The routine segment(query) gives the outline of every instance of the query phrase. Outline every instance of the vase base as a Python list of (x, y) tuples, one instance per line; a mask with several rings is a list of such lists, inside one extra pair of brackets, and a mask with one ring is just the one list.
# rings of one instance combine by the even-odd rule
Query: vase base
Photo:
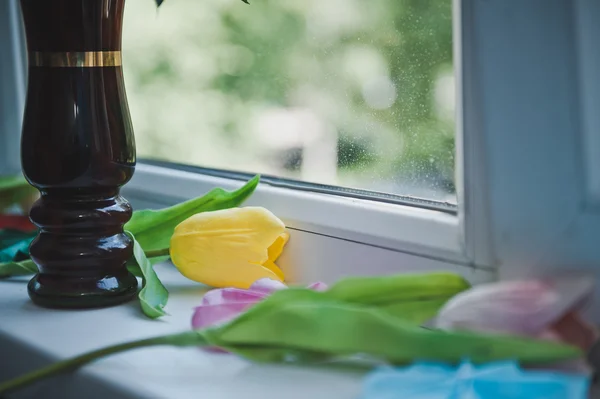
[(71, 309), (86, 309), (108, 307), (118, 305), (133, 299), (137, 292), (138, 283), (136, 277), (126, 271), (121, 276), (109, 275), (99, 279), (66, 279), (62, 276), (58, 277), (39, 274), (32, 278), (28, 284), (28, 295), (36, 305), (48, 308)]

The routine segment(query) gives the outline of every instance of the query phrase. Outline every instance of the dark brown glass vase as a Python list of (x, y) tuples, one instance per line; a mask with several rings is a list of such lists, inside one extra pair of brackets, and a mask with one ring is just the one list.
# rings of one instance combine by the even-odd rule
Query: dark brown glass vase
[(120, 187), (132, 178), (135, 164), (135, 142), (124, 87), (121, 65), (121, 32), (125, 0), (21, 0), (29, 58), (29, 73), (27, 99), (22, 132), (22, 167), (28, 181), (40, 191), (41, 197), (31, 209), (30, 218), (41, 229), (29, 252), (41, 271), (28, 284), (30, 298), (37, 304), (50, 307), (83, 308), (110, 306), (130, 299), (137, 292), (137, 279), (126, 270), (125, 263), (132, 255), (132, 241), (123, 231), (123, 225), (131, 218), (132, 210), (127, 201), (119, 195)]

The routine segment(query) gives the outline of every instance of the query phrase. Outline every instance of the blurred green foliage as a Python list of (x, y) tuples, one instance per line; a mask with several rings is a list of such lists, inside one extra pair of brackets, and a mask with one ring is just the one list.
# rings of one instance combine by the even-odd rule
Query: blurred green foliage
[(37, 190), (31, 186), (29, 184), (22, 175), (14, 175), (6, 176), (0, 175), (0, 214), (12, 207), (19, 206), (23, 212), (28, 213), (30, 207), (37, 198), (38, 194)]
[[(140, 155), (206, 166), (275, 174), (309, 180), (320, 180), (318, 175), (303, 174), (301, 164), (308, 161), (301, 151), (310, 134), (308, 125), (301, 121), (302, 129), (294, 137), (280, 121), (281, 131), (264, 136), (264, 124), (257, 123), (271, 110), (307, 110), (335, 134), (332, 155), (337, 166), (336, 177), (325, 177), (320, 182), (417, 195), (439, 193), (438, 198), (446, 199), (454, 190), (454, 133), (452, 59), (452, 0), (255, 0), (248, 6), (236, 0), (169, 0), (162, 5), (158, 13), (143, 0), (129, 0), (127, 4), (124, 42), (125, 74)], [(294, 158), (281, 162), (282, 154)]]

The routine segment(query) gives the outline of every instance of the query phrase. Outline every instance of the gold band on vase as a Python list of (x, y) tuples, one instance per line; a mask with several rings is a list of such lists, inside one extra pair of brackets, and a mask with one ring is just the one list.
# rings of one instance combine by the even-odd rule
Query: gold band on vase
[(122, 65), (121, 55), (121, 51), (97, 51), (93, 52), (29, 52), (29, 65), (35, 67), (73, 67), (77, 68), (94, 67), (113, 67)]

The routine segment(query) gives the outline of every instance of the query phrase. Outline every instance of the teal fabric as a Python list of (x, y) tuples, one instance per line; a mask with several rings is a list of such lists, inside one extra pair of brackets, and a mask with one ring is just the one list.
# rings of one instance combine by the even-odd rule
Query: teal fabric
[(34, 238), (37, 232), (22, 232), (14, 230), (0, 230), (0, 263), (16, 261), (21, 261), (29, 258), (29, 245)]
[(505, 362), (476, 366), (466, 362), (457, 367), (431, 363), (417, 363), (407, 368), (382, 368), (368, 375), (364, 384), (362, 399), (529, 399), (587, 399), (590, 382), (588, 376), (577, 374), (567, 374), (549, 371), (531, 371), (521, 370), (515, 362)]

